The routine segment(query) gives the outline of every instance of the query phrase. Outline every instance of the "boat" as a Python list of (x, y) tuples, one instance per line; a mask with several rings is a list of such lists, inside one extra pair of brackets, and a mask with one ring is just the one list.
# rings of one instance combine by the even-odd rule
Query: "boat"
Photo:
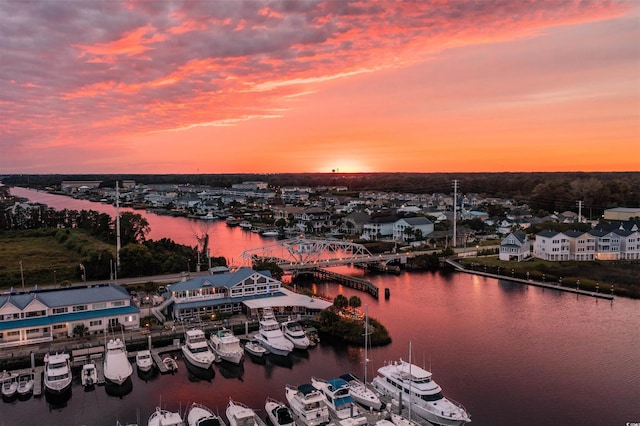
[(315, 347), (320, 341), (320, 339), (318, 331), (315, 327), (311, 326), (309, 326), (305, 328), (305, 334), (309, 340), (309, 346), (311, 347)]
[(209, 212), (205, 215), (203, 215), (199, 217), (200, 219), (205, 220), (215, 220), (216, 218), (212, 212)]
[(264, 237), (277, 237), (280, 235), (279, 231), (275, 230), (266, 230), (260, 233), (260, 235)]
[(95, 386), (98, 380), (96, 364), (92, 363), (88, 363), (83, 365), (81, 372), (81, 383), (83, 387), (88, 388)]
[(17, 388), (17, 393), (21, 396), (25, 396), (32, 393), (34, 385), (34, 373), (23, 373), (18, 376), (17, 383), (18, 383)]
[(138, 371), (146, 372), (150, 371), (153, 367), (153, 361), (150, 350), (140, 350), (136, 355), (136, 364)]
[(285, 338), (273, 313), (272, 309), (266, 306), (263, 310), (263, 314), (262, 318), (259, 322), (259, 330), (255, 338), (258, 342), (272, 354), (286, 356), (293, 350), (294, 346), (292, 342)]
[(206, 369), (210, 368), (216, 358), (215, 354), (211, 351), (207, 343), (204, 331), (198, 328), (193, 328), (185, 331), (185, 343), (181, 347), (182, 352), (186, 360), (194, 366), (199, 368)]
[(269, 353), (269, 351), (256, 341), (251, 340), (244, 343), (244, 350), (251, 355), (252, 355), (256, 357), (261, 357)]
[(420, 424), (400, 414), (393, 412), (390, 413), (391, 421), (395, 426), (420, 426)]
[(72, 381), (72, 377), (70, 365), (69, 354), (61, 353), (52, 354), (46, 353), (44, 360), (45, 365), (44, 370), (44, 382), (45, 390), (54, 394), (59, 394), (63, 393), (70, 388)]
[(273, 426), (295, 426), (295, 423), (293, 419), (293, 415), (291, 411), (287, 405), (282, 402), (272, 398), (267, 397), (265, 404), (265, 410), (270, 421)]
[(4, 379), (2, 383), (2, 397), (8, 399), (12, 398), (17, 395), (18, 383), (15, 377), (10, 377)]
[(185, 426), (185, 424), (179, 413), (173, 412), (156, 407), (155, 411), (151, 415), (148, 420), (148, 426)]
[(106, 380), (115, 385), (121, 385), (133, 374), (133, 368), (127, 357), (126, 347), (124, 341), (119, 338), (109, 340), (106, 346), (106, 350), (104, 360), (104, 375)]
[(348, 373), (340, 376), (340, 378), (346, 381), (349, 385), (349, 392), (355, 401), (366, 408), (378, 411), (385, 407), (384, 403), (380, 399), (377, 393), (368, 387), (354, 375)]
[(310, 345), (309, 339), (306, 335), (304, 330), (302, 326), (298, 321), (289, 319), (281, 324), (281, 329), (285, 337), (286, 338), (293, 343), (295, 349), (307, 349)]
[(418, 366), (400, 359), (399, 363), (395, 361), (378, 369), (378, 376), (373, 379), (373, 385), (377, 391), (393, 399), (399, 400), (401, 393), (403, 400), (411, 399), (407, 402), (412, 413), (432, 423), (445, 426), (456, 426), (463, 425), (471, 421), (469, 415), (463, 406), (443, 396), (441, 387), (432, 379), (432, 373)]
[(258, 416), (254, 410), (239, 402), (230, 399), (226, 411), (226, 415), (229, 422), (229, 426), (266, 426), (263, 420)]
[(369, 409), (380, 410), (384, 408), (384, 405), (376, 392), (375, 392), (366, 385), (367, 381), (367, 373), (369, 360), (368, 357), (368, 349), (370, 344), (369, 339), (369, 334), (368, 305), (365, 311), (364, 336), (364, 380), (360, 381), (357, 377), (351, 374), (344, 374), (340, 377), (348, 383), (350, 388), (350, 394), (357, 403)]
[[(339, 378), (335, 378), (327, 380), (323, 380), (312, 376), (311, 383), (316, 389), (322, 391), (327, 401), (327, 405), (331, 411), (338, 419), (342, 420), (358, 416), (360, 412), (354, 402), (353, 398), (349, 392), (349, 384), (343, 379)], [(366, 423), (366, 418), (363, 422)]]
[(238, 365), (242, 362), (244, 355), (243, 349), (240, 345), (240, 339), (234, 335), (230, 329), (226, 328), (223, 328), (215, 332), (211, 333), (209, 340), (209, 345), (218, 358), (229, 362)]
[(169, 357), (162, 358), (162, 362), (165, 367), (168, 371), (169, 372), (173, 373), (177, 372), (178, 368), (177, 362), (173, 358)]
[(228, 216), (226, 219), (226, 224), (231, 227), (238, 226), (239, 224), (242, 220), (233, 216)]
[(285, 395), (288, 403), (293, 413), (299, 421), (308, 426), (317, 426), (325, 424), (329, 422), (329, 411), (323, 393), (312, 385), (307, 383), (294, 387), (287, 384), (285, 388)]
[(186, 414), (185, 419), (188, 426), (226, 426), (225, 422), (209, 408), (203, 405), (193, 402), (189, 408)]
[(240, 227), (245, 230), (251, 230), (252, 228), (252, 224), (248, 221), (244, 220), (239, 223), (239, 227)]

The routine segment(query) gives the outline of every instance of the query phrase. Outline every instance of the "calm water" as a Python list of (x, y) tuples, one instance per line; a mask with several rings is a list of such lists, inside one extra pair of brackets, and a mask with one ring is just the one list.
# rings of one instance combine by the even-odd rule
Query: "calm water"
[[(367, 276), (379, 286), (391, 288), (390, 300), (375, 300), (371, 296), (332, 284), (316, 284), (313, 289), (328, 296), (357, 294), (368, 307), (370, 315), (380, 320), (388, 329), (393, 339), (392, 345), (370, 351), (369, 379), (385, 361), (408, 357), (408, 342), (412, 341), (414, 362), (432, 370), (436, 381), (442, 386), (446, 395), (464, 404), (471, 414), (474, 425), (623, 425), (640, 419), (640, 301), (617, 298), (613, 303), (464, 274), (414, 273), (395, 276)], [(230, 396), (255, 408), (262, 408), (267, 395), (284, 401), (284, 385), (308, 382), (312, 375), (328, 378), (350, 371), (363, 375), (363, 351), (322, 342), (320, 346), (284, 359), (274, 359), (260, 365), (247, 358), (242, 369), (223, 364), (214, 366), (214, 376), (201, 378), (189, 372), (181, 361), (177, 375), (158, 376), (145, 382), (134, 373), (131, 393), (122, 397), (108, 395), (105, 386), (86, 393), (77, 383), (70, 399), (64, 404), (44, 398), (0, 404), (0, 423), (5, 426), (36, 424), (65, 425), (114, 425), (117, 419), (132, 422), (138, 417), (143, 425), (157, 404), (172, 410), (184, 409), (190, 402), (197, 401), (223, 412)], [(234, 259), (245, 249), (272, 242), (220, 222), (209, 223), (213, 244), (212, 253)], [(180, 243), (195, 245), (194, 232), (201, 226), (199, 221), (146, 214), (152, 229), (150, 238), (169, 237)], [(12, 191), (55, 208), (90, 209), (113, 213), (111, 206), (17, 189)], [(352, 274), (363, 274), (360, 270), (343, 268)]]

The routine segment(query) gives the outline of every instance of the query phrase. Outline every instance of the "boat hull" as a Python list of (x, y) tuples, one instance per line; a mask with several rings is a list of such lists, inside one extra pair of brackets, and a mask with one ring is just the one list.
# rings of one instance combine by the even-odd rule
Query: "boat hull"
[(200, 368), (204, 370), (210, 368), (215, 358), (207, 357), (197, 357), (192, 354), (184, 345), (182, 351), (185, 361), (196, 367)]

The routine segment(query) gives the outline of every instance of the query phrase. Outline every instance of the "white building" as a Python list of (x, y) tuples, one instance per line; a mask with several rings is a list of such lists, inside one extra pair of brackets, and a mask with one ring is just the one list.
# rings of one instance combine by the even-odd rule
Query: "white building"
[(508, 234), (501, 242), (500, 246), (499, 259), (508, 261), (512, 260), (521, 261), (529, 257), (531, 253), (530, 243), (526, 234), (520, 231), (516, 231)]
[(542, 231), (536, 235), (533, 253), (534, 257), (551, 261), (560, 261), (569, 260), (570, 254), (570, 250), (569, 239), (564, 233), (555, 231)]
[(74, 328), (79, 325), (85, 326), (90, 334), (101, 333), (110, 329), (139, 329), (139, 309), (131, 304), (130, 294), (123, 287), (113, 284), (73, 287), (61, 289), (36, 290), (27, 292), (8, 292), (0, 295), (0, 348), (48, 342), (57, 337), (73, 336)]

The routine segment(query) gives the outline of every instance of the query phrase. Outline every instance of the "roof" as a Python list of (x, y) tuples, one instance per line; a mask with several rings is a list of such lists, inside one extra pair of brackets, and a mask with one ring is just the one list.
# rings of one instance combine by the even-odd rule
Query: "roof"
[(400, 219), (412, 226), (428, 225), (433, 223), (430, 220), (425, 217), (407, 217), (409, 218), (404, 218)]
[(234, 272), (209, 275), (196, 277), (189, 280), (170, 285), (170, 292), (181, 291), (194, 290), (206, 287), (223, 287), (230, 288), (240, 283), (251, 276), (257, 273), (271, 279), (271, 273), (268, 271), (255, 271), (249, 268), (240, 268)]
[(100, 284), (91, 286), (82, 286), (57, 289), (37, 290), (26, 293), (10, 294), (6, 294), (0, 295), (0, 307), (9, 301), (17, 307), (23, 310), (32, 300), (36, 299), (45, 305), (51, 308), (81, 304), (98, 303), (131, 298), (126, 289), (116, 284)]
[[(332, 302), (326, 301), (322, 299), (314, 298), (287, 290), (288, 289), (280, 288), (281, 297), (268, 297), (251, 298), (243, 301), (246, 306), (251, 309), (256, 309), (268, 307), (300, 306), (309, 309), (315, 309), (322, 310), (326, 309), (332, 305)], [(237, 301), (237, 298), (232, 299)]]

